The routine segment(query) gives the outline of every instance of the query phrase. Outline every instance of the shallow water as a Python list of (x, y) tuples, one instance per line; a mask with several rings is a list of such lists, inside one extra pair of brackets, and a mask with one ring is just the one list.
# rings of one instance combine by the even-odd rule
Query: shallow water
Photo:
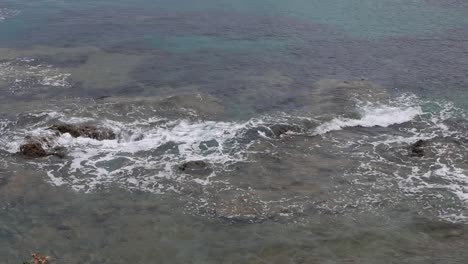
[[(467, 27), (468, 7), (460, 1), (338, 1), (209, 1), (42, 1), (0, 1), (0, 255), (5, 263), (23, 263), (33, 251), (50, 256), (59, 263), (464, 263), (467, 257), (468, 188), (468, 77), (464, 71), (468, 65)], [(112, 130), (117, 138), (102, 141), (52, 132), (50, 126), (61, 123), (88, 124)], [(31, 136), (49, 138), (44, 147), (48, 152), (60, 147), (61, 154), (31, 160), (18, 154), (21, 145)], [(198, 171), (184, 170), (183, 163), (203, 160), (208, 167)], [(422, 156), (410, 146), (423, 139)]]

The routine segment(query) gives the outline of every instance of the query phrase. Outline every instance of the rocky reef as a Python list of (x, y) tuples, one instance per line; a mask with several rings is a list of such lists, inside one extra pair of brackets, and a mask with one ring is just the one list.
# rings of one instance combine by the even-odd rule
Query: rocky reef
[(65, 157), (65, 148), (57, 144), (57, 139), (60, 135), (68, 133), (74, 138), (83, 137), (98, 140), (111, 140), (116, 138), (116, 134), (112, 130), (91, 125), (79, 124), (57, 124), (49, 127), (48, 130), (54, 131), (55, 133), (45, 136), (26, 136), (24, 142), (20, 147), (19, 152), (23, 157), (30, 158), (39, 158), (49, 156)]
[(56, 131), (62, 134), (69, 133), (73, 138), (82, 137), (89, 138), (99, 140), (112, 140), (116, 138), (115, 134), (112, 130), (105, 128), (101, 128), (94, 126), (90, 125), (76, 124), (61, 124), (57, 125), (53, 125), (48, 129)]

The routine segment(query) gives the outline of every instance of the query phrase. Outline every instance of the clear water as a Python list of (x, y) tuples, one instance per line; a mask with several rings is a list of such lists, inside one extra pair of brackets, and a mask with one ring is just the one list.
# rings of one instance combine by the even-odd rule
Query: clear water
[[(344, 1), (259, 0), (251, 1), (170, 1), (162, 0), (28, 1), (0, 1), (0, 254), (3, 263), (23, 263), (32, 251), (51, 256), (58, 263), (465, 263), (467, 258), (468, 186), (468, 77), (465, 70), (468, 66), (468, 6), (461, 1), (412, 0)], [(52, 134), (48, 127), (61, 122), (95, 125), (113, 130), (118, 138), (104, 141)], [(16, 154), (27, 136), (54, 138), (46, 148), (63, 147), (65, 156), (28, 159)], [(180, 170), (182, 163), (204, 160), (210, 168), (200, 175)], [(419, 140), (425, 140), (423, 157), (412, 156), (410, 146)]]

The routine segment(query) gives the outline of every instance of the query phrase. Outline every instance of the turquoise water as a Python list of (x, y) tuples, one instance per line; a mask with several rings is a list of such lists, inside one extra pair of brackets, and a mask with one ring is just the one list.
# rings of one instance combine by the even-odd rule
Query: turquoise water
[[(468, 23), (466, 8), (465, 4), (454, 5), (444, 4), (428, 4), (425, 0), (403, 1), (347, 1), (337, 0), (329, 1), (325, 4), (321, 1), (268, 1), (199, 1), (195, 3), (191, 1), (135, 1), (131, 3), (127, 1), (82, 1), (78, 2), (72, 1), (50, 1), (18, 2), (11, 4), (22, 10), (21, 21), (5, 23), (1, 26), (2, 30), (13, 30), (18, 31), (27, 27), (36, 28), (38, 23), (48, 24), (47, 18), (64, 11), (83, 12), (99, 9), (105, 17), (107, 13), (117, 9), (122, 11), (122, 19), (131, 22), (134, 17), (130, 16), (124, 16), (128, 10), (136, 10), (134, 14), (146, 10), (163, 11), (179, 13), (212, 11), (210, 12), (234, 12), (258, 16), (287, 17), (301, 19), (314, 23), (332, 27), (355, 38), (368, 38), (375, 39), (408, 35), (418, 35), (422, 36), (440, 33), (454, 27), (462, 27)], [(198, 37), (194, 36), (196, 43)], [(23, 26), (17, 26), (22, 22)]]

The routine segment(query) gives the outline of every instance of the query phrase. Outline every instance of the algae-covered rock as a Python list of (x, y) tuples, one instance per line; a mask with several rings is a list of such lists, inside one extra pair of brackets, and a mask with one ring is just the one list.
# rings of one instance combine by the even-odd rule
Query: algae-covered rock
[(105, 128), (99, 128), (95, 126), (90, 125), (76, 124), (60, 124), (58, 125), (52, 125), (49, 129), (56, 131), (62, 134), (69, 133), (73, 137), (83, 137), (90, 138), (98, 140), (111, 140), (116, 138), (115, 134), (112, 130)]

